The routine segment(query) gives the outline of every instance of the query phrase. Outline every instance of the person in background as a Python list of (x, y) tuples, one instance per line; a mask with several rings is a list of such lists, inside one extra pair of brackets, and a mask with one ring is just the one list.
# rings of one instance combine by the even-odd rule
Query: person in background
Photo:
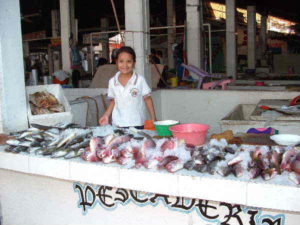
[(156, 50), (155, 49), (151, 49), (150, 62), (150, 63), (155, 64), (160, 64), (160, 60), (159, 59), (156, 55)]
[(145, 111), (145, 104), (151, 116), (151, 120), (156, 121), (156, 117), (153, 102), (151, 96), (151, 90), (147, 84), (143, 76), (137, 74), (134, 70), (136, 59), (136, 55), (133, 49), (128, 46), (123, 46), (118, 51), (116, 57), (116, 64), (119, 71), (116, 75), (109, 80), (108, 96), (111, 100), (109, 105), (105, 113), (99, 120), (100, 125), (108, 125), (110, 116), (112, 113), (112, 124), (122, 128), (134, 127), (138, 129), (143, 129), (146, 118)]
[(163, 59), (163, 55), (161, 50), (157, 50), (156, 52), (156, 56), (159, 60), (160, 64), (163, 64), (164, 66)]
[(98, 60), (96, 68), (97, 66), (97, 68), (108, 63), (108, 60), (102, 57), (101, 56)]
[(111, 55), (111, 64), (116, 64), (116, 58), (118, 50), (119, 49), (113, 49)]

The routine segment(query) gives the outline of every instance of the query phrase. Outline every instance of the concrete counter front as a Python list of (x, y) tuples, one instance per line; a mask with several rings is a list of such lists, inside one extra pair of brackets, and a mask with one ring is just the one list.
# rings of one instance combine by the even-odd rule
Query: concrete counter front
[(4, 225), (18, 224), (136, 224), (246, 224), (299, 225), (300, 217), (300, 192), (298, 187), (287, 180), (254, 181), (240, 180), (233, 177), (224, 178), (183, 170), (173, 174), (163, 171), (154, 171), (143, 169), (127, 169), (116, 164), (89, 163), (79, 159), (68, 160), (18, 154), (7, 153), (0, 149), (0, 200)]

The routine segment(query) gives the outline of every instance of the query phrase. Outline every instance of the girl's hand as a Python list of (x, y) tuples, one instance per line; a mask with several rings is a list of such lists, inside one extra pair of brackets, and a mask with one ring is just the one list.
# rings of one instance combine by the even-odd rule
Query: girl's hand
[(99, 119), (99, 123), (101, 126), (106, 125), (110, 124), (109, 123), (109, 117), (105, 115), (103, 116)]

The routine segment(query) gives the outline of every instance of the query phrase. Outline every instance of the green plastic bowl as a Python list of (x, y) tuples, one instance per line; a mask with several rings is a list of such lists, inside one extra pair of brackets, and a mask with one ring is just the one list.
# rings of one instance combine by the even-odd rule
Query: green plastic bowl
[(154, 122), (157, 132), (159, 136), (172, 136), (172, 132), (168, 129), (171, 127), (175, 125), (179, 124), (179, 121), (171, 120), (161, 120), (163, 121), (158, 121)]

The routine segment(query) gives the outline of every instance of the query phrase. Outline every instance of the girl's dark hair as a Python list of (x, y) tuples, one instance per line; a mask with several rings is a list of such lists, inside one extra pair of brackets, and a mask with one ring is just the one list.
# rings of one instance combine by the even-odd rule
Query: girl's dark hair
[(127, 53), (131, 55), (133, 59), (134, 62), (136, 62), (136, 55), (134, 49), (129, 46), (124, 46), (119, 49), (118, 50), (116, 55), (116, 59), (118, 59), (120, 53), (126, 52)]

